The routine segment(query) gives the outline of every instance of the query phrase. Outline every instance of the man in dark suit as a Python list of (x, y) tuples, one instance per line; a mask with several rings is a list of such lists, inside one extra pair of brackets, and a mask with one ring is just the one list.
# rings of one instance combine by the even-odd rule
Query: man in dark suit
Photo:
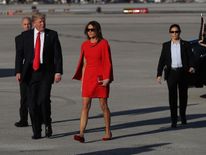
[[(36, 13), (32, 16), (32, 20), (34, 29), (27, 31), (22, 33), (22, 38), (23, 42), (22, 49), (18, 52), (16, 66), (17, 78), (21, 81), (25, 81), (28, 85), (28, 97), (29, 111), (31, 119), (32, 124), (33, 134), (32, 138), (37, 139), (41, 138), (41, 133), (42, 129), (41, 127), (44, 122), (45, 126), (45, 136), (49, 138), (52, 134), (51, 117), (51, 112), (50, 95), (53, 82), (59, 82), (63, 73), (62, 56), (61, 46), (59, 40), (57, 32), (49, 29), (45, 29), (46, 23), (45, 15), (41, 13)], [(22, 66), (21, 60), (25, 58), (24, 66)]]
[[(27, 84), (24, 82), (19, 82), (20, 86), (20, 106), (19, 110), (20, 116), (20, 121), (16, 122), (15, 125), (17, 127), (27, 127), (28, 125), (28, 106), (26, 100), (27, 102)], [(21, 23), (21, 24), (23, 31), (27, 31), (30, 30), (32, 25), (31, 24), (31, 18), (29, 17), (23, 17)], [(22, 46), (22, 38), (21, 34), (17, 36), (16, 35), (15, 40), (16, 52), (19, 52), (21, 50)], [(22, 65), (24, 65), (24, 60), (22, 60)], [(18, 77), (17, 80), (18, 81), (19, 81)]]
[(181, 30), (179, 25), (178, 24), (174, 24), (170, 26), (169, 31), (171, 38), (171, 40), (167, 42), (163, 43), (162, 50), (159, 60), (157, 71), (157, 81), (161, 84), (161, 80), (163, 69), (165, 70), (165, 80), (167, 80), (167, 83), (169, 91), (169, 101), (171, 116), (171, 126), (172, 128), (176, 128), (178, 119), (177, 110), (178, 106), (177, 105), (177, 92), (179, 92), (179, 111), (181, 119), (182, 124), (187, 124), (186, 115), (186, 111), (188, 96), (188, 90), (187, 75), (190, 73), (194, 73), (194, 63), (192, 57), (192, 53), (190, 45), (187, 41), (182, 40), (180, 37)]

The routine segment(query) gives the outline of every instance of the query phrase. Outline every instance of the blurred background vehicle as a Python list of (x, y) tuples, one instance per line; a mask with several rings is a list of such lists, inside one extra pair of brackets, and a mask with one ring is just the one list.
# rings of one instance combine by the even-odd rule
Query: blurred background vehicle
[(5, 0), (0, 0), (0, 4), (7, 4), (7, 1)]
[(0, 4), (101, 4), (118, 3), (186, 3), (195, 2), (202, 3), (206, 3), (206, 0), (0, 0)]
[[(200, 87), (200, 88), (206, 85), (206, 26), (204, 18), (201, 13), (201, 21), (199, 35), (198, 39), (190, 41), (191, 46), (192, 48), (193, 56), (195, 64), (195, 74), (191, 75), (189, 75), (189, 83), (190, 87)], [(201, 41), (202, 45), (199, 44), (199, 40)]]
[(201, 88), (206, 85), (206, 48), (200, 45), (199, 45), (198, 41), (200, 40), (196, 39), (198, 40), (194, 40), (190, 41), (191, 47), (192, 47), (192, 51), (194, 56), (195, 68), (195, 74), (193, 74), (189, 75), (189, 85), (190, 87), (194, 87)]

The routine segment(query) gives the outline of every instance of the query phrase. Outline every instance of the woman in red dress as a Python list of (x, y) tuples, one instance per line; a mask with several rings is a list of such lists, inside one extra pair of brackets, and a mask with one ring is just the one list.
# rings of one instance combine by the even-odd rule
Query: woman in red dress
[(89, 111), (91, 106), (92, 98), (99, 98), (99, 102), (104, 115), (105, 126), (105, 134), (102, 140), (111, 140), (112, 136), (110, 129), (110, 122), (111, 118), (110, 115), (110, 111), (107, 103), (107, 99), (109, 96), (109, 86), (113, 79), (113, 71), (111, 55), (110, 48), (107, 40), (104, 39), (102, 35), (101, 28), (100, 24), (95, 21), (90, 21), (86, 26), (84, 32), (88, 39), (82, 43), (80, 57), (77, 69), (73, 79), (80, 80), (82, 81), (82, 85), (81, 89), (82, 93), (82, 106), (80, 122), (80, 134), (74, 136), (74, 139), (80, 142), (84, 142), (85, 141), (84, 137), (84, 133), (88, 120)]

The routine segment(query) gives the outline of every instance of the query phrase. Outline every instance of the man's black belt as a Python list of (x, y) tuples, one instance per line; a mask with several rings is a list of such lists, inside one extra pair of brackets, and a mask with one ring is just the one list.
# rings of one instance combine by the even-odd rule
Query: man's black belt
[(176, 71), (182, 71), (183, 69), (183, 67), (177, 67), (173, 68), (172, 66), (171, 70)]

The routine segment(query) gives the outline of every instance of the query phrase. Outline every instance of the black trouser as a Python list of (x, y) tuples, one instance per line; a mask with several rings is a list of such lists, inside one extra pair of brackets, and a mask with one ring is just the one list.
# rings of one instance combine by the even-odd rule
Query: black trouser
[(31, 119), (33, 131), (34, 135), (38, 135), (41, 134), (41, 126), (43, 122), (46, 126), (52, 125), (51, 124), (51, 105), (50, 96), (52, 84), (48, 82), (47, 78), (45, 78), (45, 74), (43, 69), (39, 69), (38, 71), (34, 72), (31, 73), (31, 79), (29, 85), (29, 111)]
[(27, 96), (27, 92), (28, 86), (26, 82), (21, 82), (20, 85), (20, 106), (19, 110), (20, 116), (20, 122), (26, 122), (24, 123), (28, 122), (28, 111)]
[(171, 115), (171, 119), (172, 123), (177, 123), (178, 115), (177, 116), (177, 112), (178, 104), (177, 106), (178, 91), (179, 93), (179, 110), (180, 116), (182, 121), (186, 119), (186, 111), (188, 96), (188, 91), (187, 76), (186, 72), (182, 69), (179, 69), (175, 70), (171, 69), (171, 70), (168, 77), (167, 81), (169, 92), (169, 102)]

